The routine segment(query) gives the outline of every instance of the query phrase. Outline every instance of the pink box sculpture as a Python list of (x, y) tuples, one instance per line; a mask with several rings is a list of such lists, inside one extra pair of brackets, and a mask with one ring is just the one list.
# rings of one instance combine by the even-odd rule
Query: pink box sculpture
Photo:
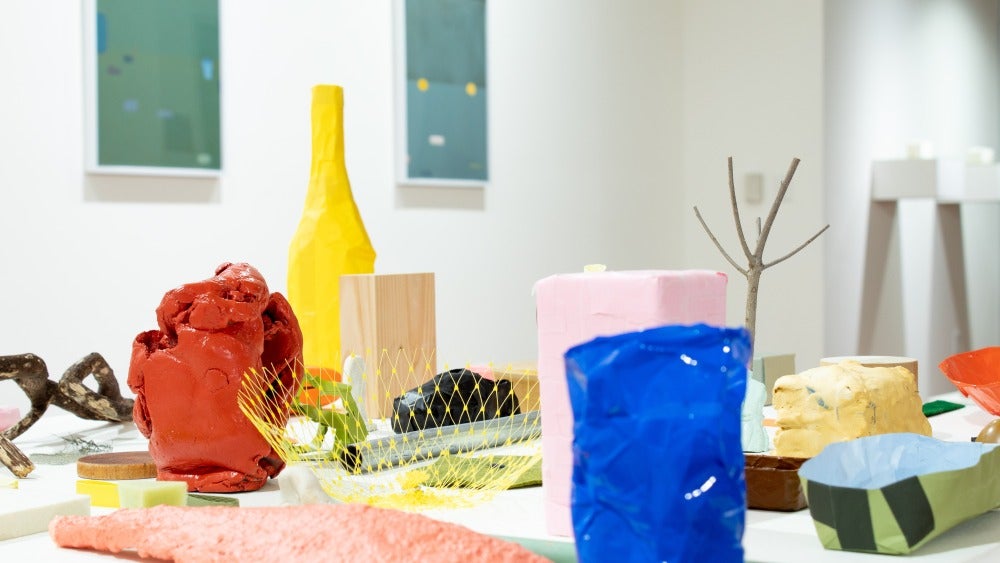
[(547, 527), (550, 535), (573, 536), (570, 508), (572, 465), (573, 416), (569, 401), (563, 354), (571, 347), (595, 338), (670, 324), (687, 324), (704, 323), (717, 326), (725, 325), (726, 274), (704, 270), (654, 271), (592, 272), (556, 275), (538, 281), (535, 285), (538, 333), (538, 373), (542, 409), (543, 482)]

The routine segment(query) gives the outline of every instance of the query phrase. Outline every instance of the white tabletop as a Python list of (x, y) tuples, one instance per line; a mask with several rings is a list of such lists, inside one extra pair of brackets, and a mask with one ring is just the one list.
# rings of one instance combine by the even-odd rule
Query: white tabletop
[[(839, 562), (888, 561), (890, 556), (827, 550), (820, 544), (807, 509), (791, 513), (748, 510), (743, 542), (747, 561), (788, 562)], [(435, 511), (427, 514), (435, 518), (460, 524), (481, 532), (497, 535), (566, 541), (568, 539), (548, 536), (545, 530), (542, 487), (535, 487), (504, 492), (490, 502), (474, 508)], [(933, 562), (1000, 561), (1000, 511), (992, 511), (957, 526), (906, 557), (908, 561)], [(145, 448), (145, 441), (132, 424), (112, 424), (79, 420), (54, 408), (14, 443), (29, 454), (61, 443), (67, 433), (77, 433), (98, 442), (113, 440), (116, 451)], [(15, 555), (40, 561), (88, 561), (141, 560), (132, 554), (112, 554), (58, 548), (45, 533), (0, 542), (0, 554), (4, 561), (16, 561)], [(969, 441), (993, 417), (956, 393), (939, 397), (970, 406), (930, 418), (936, 438), (953, 441)], [(75, 464), (65, 465), (38, 465), (35, 471), (19, 483), (22, 492), (74, 493), (77, 478)], [(257, 492), (236, 494), (242, 506), (266, 506), (281, 504), (277, 485), (273, 481)], [(92, 514), (105, 514), (112, 510), (94, 507)]]

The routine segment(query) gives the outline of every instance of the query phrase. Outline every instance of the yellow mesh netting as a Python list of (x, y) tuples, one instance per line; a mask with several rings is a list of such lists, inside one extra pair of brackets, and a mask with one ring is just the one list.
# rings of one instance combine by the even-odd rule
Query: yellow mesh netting
[(498, 491), (541, 482), (541, 437), (537, 377), (533, 364), (502, 364), (466, 365), (454, 371), (446, 365), (435, 371), (433, 353), (382, 350), (377, 354), (347, 355), (341, 382), (306, 372), (296, 394), (273, 388), (277, 379), (270, 373), (245, 373), (238, 406), (287, 464), (307, 464), (317, 476), (325, 492), (337, 500), (409, 510), (470, 506), (489, 500)]

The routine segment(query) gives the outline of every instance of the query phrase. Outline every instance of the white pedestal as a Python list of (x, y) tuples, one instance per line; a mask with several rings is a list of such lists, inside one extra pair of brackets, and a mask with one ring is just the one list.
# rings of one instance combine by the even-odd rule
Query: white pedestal
[[(920, 368), (919, 390), (924, 397), (955, 390), (936, 366), (947, 356), (971, 349), (970, 312), (967, 293), (965, 248), (962, 231), (962, 202), (1000, 201), (1000, 168), (995, 165), (968, 165), (959, 159), (877, 161), (873, 164), (871, 194), (859, 333), (858, 353), (868, 355), (899, 355), (917, 358)], [(909, 219), (903, 213), (928, 211), (927, 207), (903, 200), (921, 200), (931, 206), (929, 231), (899, 228)]]
[(872, 180), (871, 201), (895, 201), (906, 198), (927, 198), (939, 200), (950, 200), (959, 196), (962, 189), (963, 181), (964, 163), (957, 160), (927, 159), (906, 159), (878, 161), (874, 162), (872, 168)]

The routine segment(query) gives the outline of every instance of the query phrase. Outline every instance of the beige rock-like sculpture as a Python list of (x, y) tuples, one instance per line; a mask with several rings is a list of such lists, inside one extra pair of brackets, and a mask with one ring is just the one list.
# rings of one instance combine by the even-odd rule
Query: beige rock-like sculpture
[(791, 457), (813, 457), (829, 443), (873, 435), (900, 432), (909, 432), (931, 436), (931, 426), (922, 412), (922, 404), (913, 374), (903, 367), (881, 368), (869, 368), (850, 360), (835, 365), (818, 367), (793, 375), (783, 376), (774, 383), (773, 404), (776, 411), (776, 423), (779, 427), (774, 440), (775, 455)]

